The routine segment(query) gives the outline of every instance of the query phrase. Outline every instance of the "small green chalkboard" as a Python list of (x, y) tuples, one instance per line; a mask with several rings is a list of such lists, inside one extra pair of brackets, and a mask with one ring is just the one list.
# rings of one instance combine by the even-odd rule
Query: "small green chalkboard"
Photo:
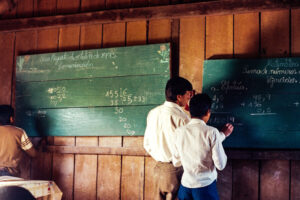
[(150, 109), (164, 102), (164, 89), (169, 76), (169, 65), (170, 47), (168, 43), (160, 44), (89, 50), (20, 56), (17, 58), (16, 87), (16, 125), (25, 129), (29, 136), (108, 136), (144, 135), (146, 116)]
[(225, 147), (240, 148), (276, 148), (285, 149), (300, 148), (300, 58), (275, 58), (271, 59), (248, 59), (242, 60), (238, 59), (218, 60), (206, 60), (204, 63), (203, 88), (203, 92), (207, 93), (213, 98), (212, 113), (209, 123), (214, 126), (220, 127), (227, 122), (233, 123), (235, 127), (234, 132), (224, 143)]

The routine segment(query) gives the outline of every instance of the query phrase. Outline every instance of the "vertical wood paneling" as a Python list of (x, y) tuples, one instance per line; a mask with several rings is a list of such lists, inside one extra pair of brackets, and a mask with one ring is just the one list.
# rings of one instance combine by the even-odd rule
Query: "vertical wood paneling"
[(51, 16), (56, 14), (56, 1), (58, 0), (34, 0), (35, 8), (35, 16)]
[(91, 0), (81, 0), (81, 11), (84, 12), (91, 11), (104, 10), (105, 8), (105, 1), (103, 0), (97, 0), (99, 1)]
[(254, 58), (259, 56), (259, 13), (249, 13), (245, 14), (240, 14), (234, 15), (234, 53), (236, 58)]
[(289, 161), (283, 160), (270, 160), (266, 161), (262, 161), (261, 170), (260, 199), (263, 200), (269, 200), (273, 199), (280, 200), (288, 200), (289, 198)]
[[(300, 56), (300, 9), (296, 9), (291, 11), (291, 52), (292, 50), (291, 55), (294, 56)], [(291, 161), (291, 184), (290, 188), (291, 192), (290, 197), (291, 200), (295, 200), (300, 199), (300, 189), (299, 191), (300, 185), (300, 161)]]
[(153, 180), (153, 178), (155, 163), (156, 163), (155, 160), (150, 157), (145, 157), (145, 180), (144, 195), (144, 199), (147, 200), (153, 200), (155, 196), (155, 188), (156, 186)]
[(14, 47), (15, 33), (0, 33), (0, 46), (3, 48), (0, 48), (0, 56), (1, 54), (0, 61), (0, 104), (5, 104), (10, 105), (11, 103), (12, 80), (13, 72), (14, 49)]
[[(226, 15), (224, 16), (210, 16), (206, 17), (206, 59), (213, 58), (231, 58), (233, 54), (233, 15)], [(219, 177), (217, 181), (220, 199), (223, 200), (232, 200), (232, 163), (229, 159), (226, 167), (223, 171), (219, 172)]]
[[(121, 163), (121, 156), (99, 156), (98, 161), (96, 155), (76, 155), (76, 160), (72, 154), (54, 154), (53, 159), (53, 177), (64, 193), (64, 199), (99, 199), (153, 199), (154, 186), (152, 177), (155, 161), (149, 157), (124, 156)], [(209, 16), (206, 20), (206, 34), (204, 38), (205, 17), (185, 18), (180, 20), (180, 75), (190, 80), (197, 91), (200, 92), (202, 87), (202, 62), (204, 58), (231, 58), (234, 51), (236, 58), (253, 57), (258, 57), (259, 44), (258, 13), (234, 15), (234, 34), (233, 30), (233, 19), (231, 15), (223, 16)], [(77, 50), (80, 44), (80, 49), (100, 48), (102, 37), (102, 25), (95, 25), (91, 26), (75, 27), (60, 29), (60, 35), (58, 29), (51, 29), (16, 33), (16, 42), (15, 54), (56, 52), (59, 43), (59, 51)], [(261, 56), (266, 57), (289, 56), (289, 48), (293, 56), (300, 56), (300, 9), (291, 10), (291, 48), (289, 34), (289, 10), (270, 12), (262, 12), (261, 17)], [(24, 17), (53, 15), (57, 12), (61, 14), (104, 9), (107, 5), (107, 9), (156, 5), (184, 2), (176, 0), (159, 1), (155, 0), (108, 0), (104, 1), (78, 0), (24, 0), (19, 2), (16, 11), (18, 17)], [(300, 163), (296, 161), (291, 161), (291, 180), (289, 180), (289, 161), (269, 160), (271, 161), (262, 161), (261, 167), (260, 200), (271, 199), (289, 199), (289, 191), (290, 189), (290, 200), (299, 199), (300, 175), (299, 177)], [(229, 199), (238, 200), (257, 199), (258, 189), (254, 184), (258, 182), (258, 161), (244, 161), (229, 161), (225, 170), (219, 173), (218, 183), (220, 198), (224, 200)], [(103, 30), (103, 47), (111, 47), (120, 46), (129, 45), (145, 44), (147, 40), (146, 36), (147, 26), (145, 21), (127, 23), (105, 24)], [(15, 91), (11, 79), (13, 72), (14, 41), (15, 33), (1, 33), (0, 38), (1, 52), (0, 83), (0, 103), (11, 103), (11, 91)], [(149, 21), (148, 43), (171, 42), (171, 19), (164, 20), (153, 20)], [(51, 178), (51, 169), (52, 155), (44, 154), (31, 163), (31, 177), (35, 179), (46, 179)], [(99, 137), (99, 146), (119, 146), (130, 147), (143, 145), (143, 137), (119, 137)], [(76, 137), (76, 146), (98, 146), (98, 137)], [(75, 137), (54, 137), (54, 145), (75, 145)], [(29, 178), (29, 162), (22, 166), (22, 177)], [(204, 40), (206, 36), (206, 50), (204, 53)], [(73, 181), (75, 190), (73, 196)], [(8, 14), (13, 16), (14, 12)]]
[(106, 0), (106, 8), (109, 9), (116, 9), (125, 8), (129, 8), (130, 6), (130, 0)]
[(75, 160), (74, 191), (74, 200), (95, 200), (96, 198), (97, 184), (96, 186), (97, 180), (97, 155), (75, 155)]
[(1, 14), (0, 19), (7, 19), (16, 18), (16, 14), (17, 6), (15, 6), (10, 12), (9, 10), (4, 13)]
[(206, 59), (215, 58), (232, 58), (233, 52), (233, 16), (231, 15), (226, 15), (224, 16), (210, 16), (206, 17)]
[(153, 20), (149, 21), (149, 25), (148, 40), (149, 43), (161, 43), (170, 42), (171, 38), (171, 21), (168, 19), (164, 19), (162, 20)]
[[(95, 200), (97, 195), (97, 166), (98, 162), (97, 159), (97, 155), (75, 155), (75, 165), (74, 188), (74, 200), (81, 200), (83, 199), (88, 200)], [(80, 49), (88, 49), (92, 47), (97, 48), (101, 48), (102, 38), (102, 25), (93, 25), (89, 26), (81, 26), (80, 43)], [(76, 146), (98, 146), (98, 137), (76, 137)]]
[(80, 8), (80, 0), (57, 0), (57, 14), (68, 14), (75, 13), (79, 12)]
[[(258, 57), (259, 53), (259, 13), (250, 13), (248, 14), (242, 14), (234, 15), (234, 52), (236, 58), (244, 58), (249, 57), (251, 58)], [(246, 200), (254, 200), (258, 199), (259, 177), (259, 162), (254, 160), (233, 160), (233, 195), (233, 200), (237, 200), (241, 199)]]
[(113, 47), (117, 47), (124, 46), (125, 44), (125, 23), (116, 23), (112, 24), (104, 24), (103, 27), (103, 47), (106, 48)]
[(105, 155), (99, 155), (98, 158), (98, 175), (97, 196), (97, 200), (113, 200), (120, 199), (120, 191), (121, 163), (121, 157), (119, 156)]
[(58, 38), (59, 30), (57, 29), (47, 29), (43, 30), (38, 30), (37, 32), (38, 36), (37, 43), (37, 53), (44, 53), (57, 52), (58, 48)]
[(178, 76), (179, 74), (179, 62), (180, 52), (179, 54), (180, 49), (179, 45), (180, 39), (180, 33), (179, 35), (180, 29), (180, 19), (172, 19), (171, 22), (171, 41), (170, 62), (171, 60), (170, 65), (172, 66), (170, 70), (170, 75), (171, 77)]
[(280, 57), (289, 56), (289, 39), (290, 41), (289, 34), (289, 10), (280, 10), (282, 11), (265, 12), (261, 13), (261, 40), (262, 56), (267, 57)]
[(205, 35), (205, 17), (198, 17), (196, 18), (182, 18), (180, 21), (180, 62), (179, 75), (187, 79), (192, 83), (193, 87), (197, 92), (201, 92), (202, 88), (203, 63), (204, 57)]
[[(284, 11), (267, 12), (261, 13), (261, 34), (262, 56), (266, 57), (289, 56), (289, 10), (282, 10)], [(289, 161), (283, 160), (269, 160), (267, 161), (261, 161), (261, 174), (260, 195), (260, 199), (263, 200), (275, 199), (278, 200), (289, 200), (289, 187), (290, 179), (289, 181), (290, 168)]]
[(217, 184), (218, 192), (220, 199), (221, 200), (231, 200), (232, 198), (232, 176), (233, 172), (232, 165), (232, 160), (228, 160), (227, 163), (226, 168), (223, 170), (222, 171), (218, 171), (218, 175)]
[(149, 0), (149, 6), (153, 6), (164, 5), (168, 5), (170, 2), (170, 0)]
[(290, 12), (292, 12), (291, 17), (291, 45), (292, 55), (295, 56), (300, 56), (300, 21), (300, 9), (294, 9)]
[(148, 0), (131, 0), (131, 7), (146, 7), (148, 4)]
[(42, 152), (38, 151), (38, 156), (33, 159), (32, 158), (31, 169), (31, 179), (38, 180), (51, 180), (52, 178), (52, 153)]
[(122, 161), (122, 170), (121, 191), (121, 199), (124, 200), (130, 199), (139, 200), (143, 200), (144, 182), (144, 157), (132, 156), (123, 156)]
[(241, 200), (239, 199), (248, 200), (257, 200), (259, 195), (258, 196), (259, 180), (259, 165), (258, 161), (252, 160), (233, 160), (233, 170), (232, 168), (233, 174), (233, 200)]
[(128, 22), (127, 25), (126, 40), (126, 44), (127, 46), (138, 45), (142, 45), (146, 44), (147, 25), (146, 21), (138, 21), (136, 22)]
[(291, 196), (290, 194), (291, 198), (289, 199), (294, 200), (299, 200), (300, 198), (300, 189), (299, 191), (300, 185), (300, 161), (292, 161), (291, 164)]
[(81, 28), (80, 45), (80, 49), (92, 49), (101, 48), (102, 42), (102, 25), (100, 24), (95, 24), (97, 25), (82, 26)]
[(74, 165), (74, 155), (72, 154), (54, 154), (53, 157), (53, 179), (63, 193), (63, 200), (73, 200), (73, 193)]
[(34, 10), (34, 0), (21, 0), (23, 1), (18, 1), (17, 4), (17, 10), (16, 8), (17, 16), (18, 18), (31, 17), (33, 16)]

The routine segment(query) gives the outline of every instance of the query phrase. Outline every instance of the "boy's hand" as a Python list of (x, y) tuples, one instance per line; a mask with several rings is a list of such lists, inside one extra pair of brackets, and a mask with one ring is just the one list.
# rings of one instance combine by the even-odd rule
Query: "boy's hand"
[(225, 135), (227, 137), (231, 134), (234, 128), (232, 124), (228, 123), (221, 129), (221, 133), (222, 131)]

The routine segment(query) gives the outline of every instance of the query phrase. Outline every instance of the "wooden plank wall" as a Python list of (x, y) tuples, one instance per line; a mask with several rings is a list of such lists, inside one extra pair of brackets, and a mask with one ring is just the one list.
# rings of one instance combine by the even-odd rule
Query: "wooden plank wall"
[[(190, 80), (199, 93), (202, 89), (202, 64), (204, 59), (215, 58), (246, 58), (300, 56), (300, 9), (293, 9), (259, 13), (253, 13), (219, 16), (206, 16), (176, 19), (170, 19), (75, 26), (64, 28), (56, 28), (16, 32), (0, 33), (0, 94), (0, 104), (14, 104), (14, 69), (16, 56), (25, 54), (62, 51), (120, 46), (125, 46), (163, 42), (172, 42), (172, 75), (178, 74)], [(101, 155), (42, 153), (37, 159), (25, 163), (22, 167), (22, 177), (36, 179), (54, 179), (64, 194), (63, 199), (69, 200), (136, 199), (153, 199), (154, 184), (152, 179), (154, 164), (153, 158), (140, 156)], [(300, 162), (292, 160), (229, 160), (227, 166), (224, 171), (220, 172), (218, 182), (219, 193), (222, 200), (274, 200), (293, 200), (300, 199)], [(0, 18), (16, 18), (51, 15), (109, 9), (161, 5), (178, 3), (178, 0), (167, 1), (149, 0), (105, 0), (21, 0), (12, 12), (5, 14)], [(48, 143), (54, 145), (81, 146), (121, 147), (143, 147), (143, 137), (48, 137)]]

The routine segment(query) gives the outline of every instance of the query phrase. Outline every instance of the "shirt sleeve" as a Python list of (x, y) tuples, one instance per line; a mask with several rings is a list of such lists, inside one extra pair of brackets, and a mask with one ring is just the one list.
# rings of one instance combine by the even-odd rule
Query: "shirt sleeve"
[(150, 124), (149, 120), (149, 116), (148, 114), (147, 120), (147, 124), (144, 136), (144, 148), (150, 155), (151, 149), (150, 140), (149, 136), (150, 138), (149, 127), (149, 122)]
[(175, 167), (178, 167), (182, 165), (181, 162), (180, 156), (178, 151), (179, 141), (178, 135), (178, 131), (176, 131), (174, 132), (175, 138), (175, 142), (173, 151), (172, 156), (172, 162)]
[(24, 130), (21, 137), (21, 150), (22, 148), (25, 152), (26, 151), (33, 147), (33, 145), (25, 132)]
[(212, 154), (212, 158), (215, 166), (218, 170), (222, 170), (225, 168), (227, 161), (227, 157), (226, 155), (223, 147), (222, 142), (224, 139), (225, 135), (217, 130), (216, 128), (211, 135), (211, 140)]

